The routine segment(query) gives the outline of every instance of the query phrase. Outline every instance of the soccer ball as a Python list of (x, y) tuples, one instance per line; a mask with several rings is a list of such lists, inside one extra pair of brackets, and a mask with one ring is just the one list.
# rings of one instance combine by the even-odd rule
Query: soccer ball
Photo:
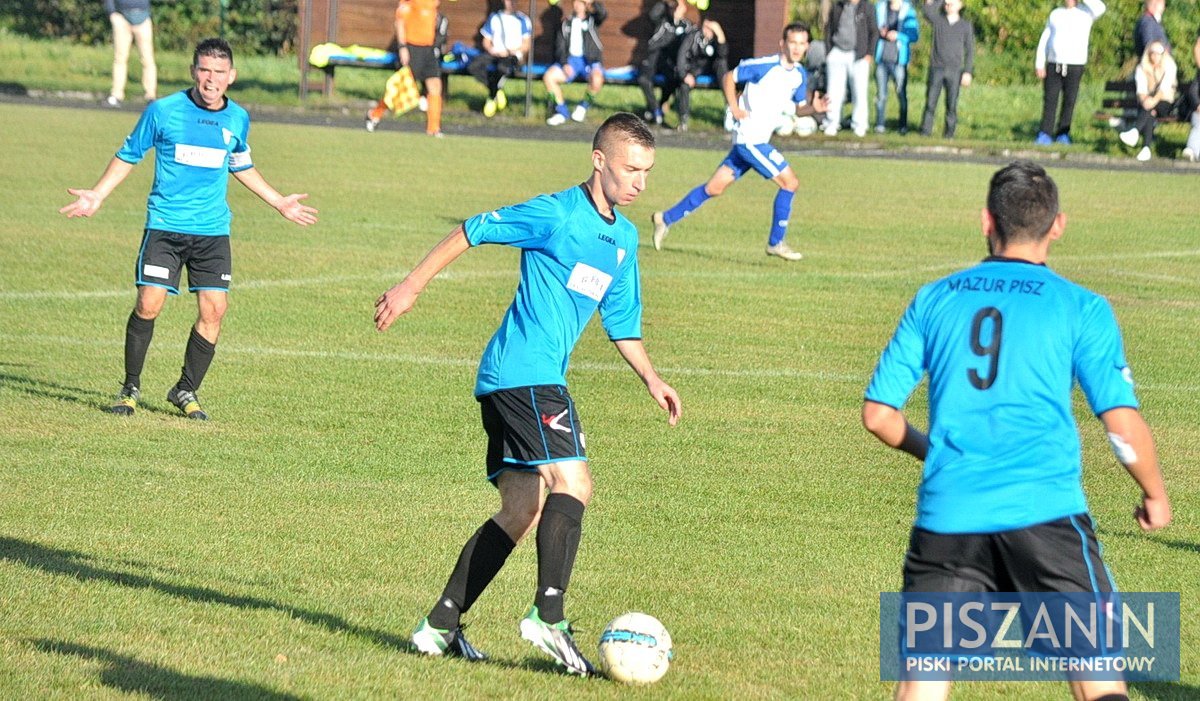
[(640, 612), (630, 612), (619, 616), (609, 623), (601, 636), (599, 644), (599, 658), (601, 667), (609, 678), (625, 684), (650, 684), (660, 680), (667, 671), (673, 655), (670, 634), (656, 618)]
[(806, 137), (810, 136), (816, 132), (818, 128), (818, 122), (811, 116), (802, 116), (795, 119), (794, 133), (798, 136), (802, 137)]

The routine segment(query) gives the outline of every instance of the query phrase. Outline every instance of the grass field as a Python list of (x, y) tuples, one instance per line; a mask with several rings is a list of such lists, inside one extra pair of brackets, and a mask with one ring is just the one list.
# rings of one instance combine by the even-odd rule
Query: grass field
[[(372, 330), (372, 302), (455, 224), (472, 214), (583, 180), (588, 164), (585, 144), (451, 138), (261, 124), (251, 133), (257, 165), (279, 190), (309, 192), (322, 217), (317, 227), (295, 228), (233, 183), (235, 285), (217, 357), (201, 394), (214, 420), (203, 425), (181, 419), (161, 397), (176, 377), (195, 304), (187, 297), (170, 301), (158, 323), (143, 379), (144, 409), (127, 421), (103, 413), (121, 378), (122, 333), (134, 294), (130, 280), (152, 168), (143, 163), (92, 220), (65, 220), (55, 211), (70, 200), (64, 188), (91, 185), (132, 124), (130, 115), (3, 104), (5, 167), (0, 174), (0, 636), (0, 698), (670, 698), (884, 699), (891, 687), (878, 681), (878, 594), (897, 589), (920, 466), (877, 443), (859, 427), (858, 412), (867, 378), (901, 311), (919, 284), (983, 256), (977, 217), (992, 165), (795, 157), (801, 181), (790, 237), (807, 259), (790, 265), (761, 253), (773, 187), (753, 176), (673, 230), (665, 252), (642, 246), (646, 343), (662, 374), (684, 397), (684, 421), (673, 430), (594, 323), (575, 352), (570, 379), (586, 425), (596, 488), (567, 610), (589, 641), (619, 612), (641, 608), (663, 620), (676, 639), (676, 662), (663, 683), (639, 692), (555, 674), (515, 633), (535, 583), (533, 547), (521, 547), (469, 617), (472, 638), (495, 662), (476, 666), (407, 655), (403, 641), (439, 591), (461, 543), (498, 503), (482, 476), (483, 437), (471, 391), (477, 358), (513, 295), (517, 254), (497, 246), (471, 251), (430, 287), (412, 314), (382, 336)], [(1129, 518), (1137, 496), (1080, 399), (1086, 488), (1109, 562), (1123, 590), (1182, 592), (1183, 683), (1138, 685), (1134, 699), (1195, 699), (1200, 692), (1200, 520), (1200, 387), (1195, 346), (1200, 317), (1194, 187), (1186, 176), (1054, 170), (1071, 223), (1052, 255), (1052, 267), (1109, 297), (1121, 319), (1145, 414), (1154, 429), (1176, 513), (1173, 527), (1145, 537)], [(663, 148), (647, 191), (626, 214), (639, 225), (711, 173), (720, 153)], [(1064, 684), (959, 684), (957, 699), (1069, 699)], [(923, 393), (909, 407), (922, 419)]]

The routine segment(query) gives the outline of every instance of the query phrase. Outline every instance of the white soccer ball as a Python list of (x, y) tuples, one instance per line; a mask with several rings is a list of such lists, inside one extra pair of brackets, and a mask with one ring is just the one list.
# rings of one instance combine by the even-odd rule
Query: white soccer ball
[(607, 676), (615, 681), (627, 684), (651, 684), (661, 679), (668, 669), (673, 656), (671, 636), (659, 620), (649, 615), (638, 612), (630, 612), (617, 617), (606, 628), (601, 636), (599, 644), (599, 658), (601, 667)]
[(810, 136), (816, 132), (818, 128), (818, 122), (811, 116), (802, 116), (796, 118), (793, 130), (796, 135), (802, 137)]
[(790, 113), (784, 113), (780, 116), (780, 120), (775, 132), (784, 137), (789, 136), (794, 132), (796, 124), (795, 115)]

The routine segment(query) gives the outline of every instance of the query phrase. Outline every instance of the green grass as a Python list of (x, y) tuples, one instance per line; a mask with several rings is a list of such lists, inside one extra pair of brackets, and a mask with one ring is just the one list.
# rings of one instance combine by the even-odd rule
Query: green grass
[[(161, 396), (176, 377), (194, 308), (189, 296), (170, 301), (157, 325), (144, 376), (145, 407), (129, 421), (104, 414), (121, 378), (122, 330), (134, 295), (130, 279), (152, 168), (143, 163), (92, 220), (64, 220), (65, 188), (91, 185), (132, 124), (131, 115), (0, 104), (9, 139), (0, 184), (0, 456), (0, 698), (613, 698), (630, 693), (604, 681), (583, 682), (553, 673), (515, 634), (534, 582), (534, 548), (522, 546), (470, 616), (472, 638), (496, 663), (476, 666), (406, 655), (399, 646), (438, 592), (462, 542), (498, 505), (482, 476), (483, 437), (471, 391), (476, 360), (512, 296), (517, 254), (500, 246), (471, 251), (428, 289), (412, 313), (383, 336), (372, 330), (372, 302), (463, 217), (583, 180), (588, 167), (584, 143), (451, 139), (257, 123), (253, 143), (257, 165), (279, 190), (309, 192), (322, 222), (305, 230), (291, 225), (233, 184), (235, 285), (217, 356), (201, 395), (214, 420), (202, 425), (179, 418)], [(761, 254), (773, 187), (752, 176), (673, 230), (664, 253), (642, 247), (646, 341), (660, 371), (684, 397), (684, 422), (673, 430), (594, 323), (575, 352), (570, 379), (587, 431), (597, 487), (567, 605), (585, 640), (594, 640), (608, 618), (641, 608), (663, 619), (676, 640), (677, 660), (665, 680), (638, 698), (888, 698), (889, 685), (878, 683), (878, 593), (897, 589), (919, 466), (869, 438), (857, 422), (863, 387), (903, 308), (918, 285), (983, 255), (977, 220), (991, 166), (795, 156), (801, 182), (790, 236), (807, 259), (791, 266)], [(1155, 430), (1178, 520), (1166, 531), (1144, 537), (1129, 518), (1137, 496), (1081, 402), (1086, 486), (1111, 568), (1126, 591), (1182, 591), (1184, 684), (1139, 686), (1137, 699), (1187, 699), (1200, 692), (1198, 610), (1200, 398), (1193, 341), (1199, 323), (1193, 195), (1179, 176), (1056, 169), (1070, 223), (1051, 260), (1056, 269), (1110, 297), (1121, 320), (1147, 418)], [(639, 225), (709, 174), (719, 152), (663, 148), (646, 194), (626, 212)], [(962, 684), (956, 699), (1069, 698), (1062, 684)], [(918, 393), (909, 409), (921, 420), (925, 397)]]
[[(894, 97), (889, 100), (887, 135), (869, 135), (868, 144), (893, 150), (947, 144), (1002, 156), (1014, 149), (1030, 149), (1040, 121), (1042, 94), (1041, 85), (989, 86), (986, 66), (992, 58), (983, 55), (974, 87), (960, 91), (958, 138), (953, 142), (917, 137), (925, 99), (924, 76), (910, 78), (909, 91), (911, 136), (902, 137), (895, 133), (898, 106)], [(82, 46), (63, 41), (35, 40), (0, 29), (0, 84), (10, 91), (64, 93), (102, 99), (110, 88), (111, 50), (108, 46)], [(299, 68), (295, 57), (238, 56), (239, 79), (232, 92), (236, 100), (253, 108), (296, 108), (308, 113), (361, 114), (381, 96), (388, 72), (379, 70), (342, 69), (337, 72), (336, 93), (328, 98), (312, 92), (304, 103), (298, 98)], [(1093, 154), (1132, 157), (1117, 140), (1116, 131), (1092, 118), (1102, 99), (1103, 79), (1097, 75), (1085, 79), (1078, 99), (1072, 134), (1076, 145), (1041, 148), (1042, 153), (1081, 157)], [(452, 76), (444, 120), (449, 124), (478, 125), (486, 121), (480, 114), (486, 95), (482, 86), (468, 76)], [(693, 130), (719, 135), (724, 114), (724, 101), (717, 90), (701, 90), (693, 93)], [(492, 121), (498, 124), (542, 125), (546, 93), (540, 82), (533, 84), (534, 110), (530, 118), (523, 117), (523, 84), (514, 80), (507, 89), (513, 98), (511, 107)], [(161, 95), (188, 87), (189, 52), (157, 52)], [(638, 87), (613, 85), (602, 90), (593, 114), (602, 116), (618, 110), (641, 110), (645, 102)], [(1186, 142), (1188, 124), (1168, 124), (1158, 127), (1155, 150), (1160, 158), (1174, 158)], [(138, 95), (138, 61), (130, 60), (130, 96)], [(835, 144), (854, 145), (860, 142), (847, 130), (833, 140)], [(583, 85), (567, 86), (567, 99), (576, 100), (583, 96)], [(942, 105), (935, 123), (935, 135), (942, 134)], [(822, 144), (830, 140), (818, 136), (796, 142)], [(874, 119), (874, 80), (872, 76), (870, 111)], [(420, 121), (423, 117), (415, 112), (401, 119)], [(321, 72), (313, 71), (309, 80), (317, 82)]]

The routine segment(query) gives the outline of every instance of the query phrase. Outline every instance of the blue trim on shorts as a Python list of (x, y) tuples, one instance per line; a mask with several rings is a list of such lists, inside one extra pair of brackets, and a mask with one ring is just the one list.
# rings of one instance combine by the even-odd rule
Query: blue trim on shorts
[(534, 467), (523, 468), (511, 467), (503, 467), (487, 476), (486, 479), (494, 484), (499, 475), (507, 471), (512, 471), (526, 473), (537, 473), (537, 469)]
[[(529, 387), (531, 406), (535, 413), (535, 420), (538, 422), (539, 432), (543, 445), (544, 453), (548, 459), (550, 454), (545, 434), (544, 426), (541, 421), (541, 416), (540, 411), (537, 406), (534, 386)], [(524, 464), (539, 464), (537, 463), (521, 463)], [(509, 459), (503, 458), (506, 462)]]
[(1091, 586), (1093, 592), (1099, 593), (1096, 578), (1095, 571), (1090, 559), (1088, 551), (1088, 543), (1086, 535), (1077, 522), (1075, 515), (1070, 515), (1069, 519), (1072, 525), (1081, 538), (1083, 559), (1087, 569)]
[(229, 293), (229, 287), (189, 287), (189, 292), (208, 291), (219, 291)]
[(139, 275), (139, 279), (135, 283), (136, 286), (141, 287), (154, 287), (166, 289), (170, 295), (178, 295), (181, 293), (177, 288), (162, 284), (149, 282), (141, 280)]
[(515, 459), (507, 457), (502, 458), (502, 461), (509, 464), (529, 466), (531, 467), (562, 462), (578, 461), (587, 462), (587, 457), (583, 455), (576, 455), (574, 456), (562, 457), (542, 460), (530, 461), (519, 461)]

